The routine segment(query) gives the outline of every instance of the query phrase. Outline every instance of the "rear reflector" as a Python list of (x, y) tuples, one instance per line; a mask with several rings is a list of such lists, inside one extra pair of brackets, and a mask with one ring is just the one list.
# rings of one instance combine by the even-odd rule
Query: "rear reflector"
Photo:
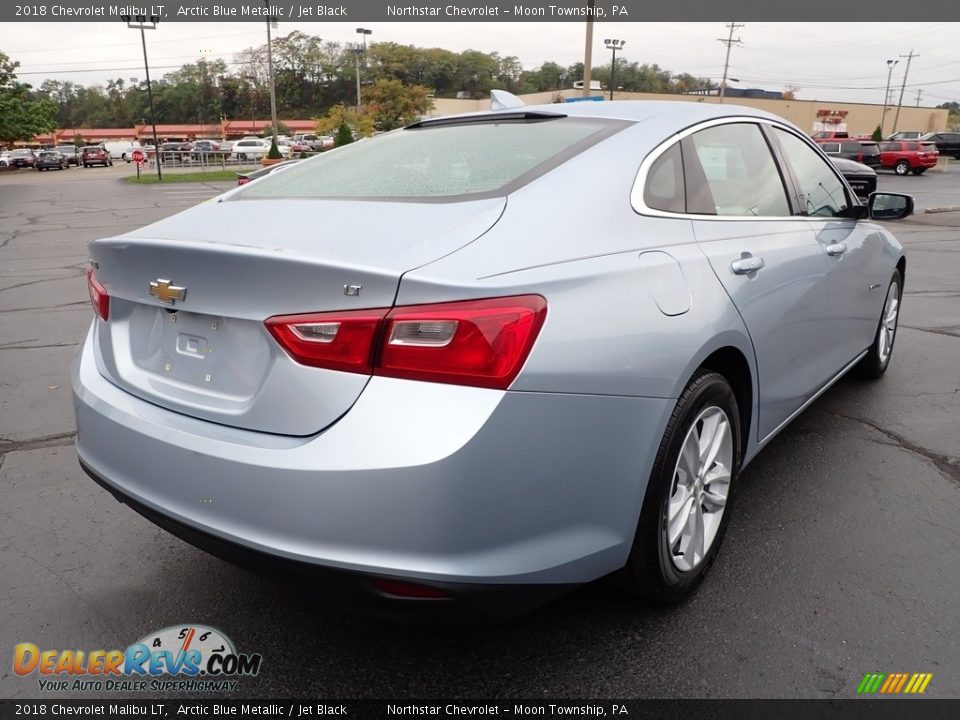
[(445, 591), (432, 587), (411, 582), (384, 578), (374, 578), (372, 582), (376, 589), (385, 594), (401, 598), (420, 599), (446, 599), (450, 597)]
[(545, 320), (547, 304), (540, 295), (521, 296), (359, 311), (280, 316), (268, 319), (265, 324), (268, 330), (293, 359), (303, 364), (329, 369), (407, 379), (501, 389), (507, 389), (520, 371)]
[(88, 268), (87, 273), (88, 291), (91, 303), (94, 311), (97, 316), (104, 321), (108, 320), (109, 314), (109, 296), (106, 290), (95, 278), (92, 268)]

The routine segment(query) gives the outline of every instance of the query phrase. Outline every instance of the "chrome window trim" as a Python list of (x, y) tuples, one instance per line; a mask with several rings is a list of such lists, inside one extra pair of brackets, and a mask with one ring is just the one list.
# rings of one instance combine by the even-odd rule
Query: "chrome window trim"
[[(648, 173), (653, 164), (673, 145), (699, 131), (720, 125), (749, 123), (757, 125), (763, 124), (783, 130), (801, 139), (821, 157), (847, 190), (853, 202), (859, 202), (856, 194), (843, 176), (817, 144), (788, 124), (771, 118), (740, 115), (733, 115), (701, 122), (681, 130), (663, 141), (647, 154), (641, 164), (630, 193), (631, 208), (639, 215), (655, 217), (704, 221), (730, 222), (757, 221), (794, 221), (831, 220), (835, 222), (848, 220), (854, 222), (854, 218), (829, 218), (806, 215), (768, 216), (728, 216), (670, 212), (648, 207), (643, 199)], [(781, 167), (772, 152), (771, 157), (781, 173), (787, 169)]]

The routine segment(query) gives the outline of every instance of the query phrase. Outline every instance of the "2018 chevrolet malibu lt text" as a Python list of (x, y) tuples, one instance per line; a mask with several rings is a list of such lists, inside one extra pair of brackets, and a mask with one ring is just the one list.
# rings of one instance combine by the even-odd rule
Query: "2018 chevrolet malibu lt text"
[(694, 591), (718, 554), (740, 472), (774, 436), (846, 371), (879, 378), (891, 360), (906, 266), (902, 245), (874, 220), (903, 218), (914, 208), (910, 196), (876, 193), (863, 206), (831, 162), (800, 130), (771, 115), (747, 108), (685, 103), (619, 102), (521, 107), (510, 102), (491, 112), (429, 120), (301, 162), (145, 228), (90, 244), (89, 290), (96, 317), (72, 369), (79, 460), (91, 476), (122, 501), (182, 538), (232, 561), (319, 579), (329, 595), (354, 603), (516, 612), (578, 585), (615, 572), (631, 592), (658, 601), (677, 601)]

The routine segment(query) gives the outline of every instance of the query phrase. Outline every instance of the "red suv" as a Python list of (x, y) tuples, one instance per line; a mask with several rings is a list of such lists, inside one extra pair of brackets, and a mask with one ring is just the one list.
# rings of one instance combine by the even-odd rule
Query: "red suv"
[(935, 144), (913, 140), (897, 140), (880, 143), (881, 159), (881, 167), (885, 169), (893, 169), (897, 175), (906, 175), (911, 172), (916, 175), (920, 175), (930, 168), (935, 166), (939, 158), (939, 153)]
[(97, 164), (103, 165), (104, 167), (113, 165), (111, 157), (104, 147), (98, 146), (88, 146), (82, 148), (81, 155), (81, 161), (84, 168)]

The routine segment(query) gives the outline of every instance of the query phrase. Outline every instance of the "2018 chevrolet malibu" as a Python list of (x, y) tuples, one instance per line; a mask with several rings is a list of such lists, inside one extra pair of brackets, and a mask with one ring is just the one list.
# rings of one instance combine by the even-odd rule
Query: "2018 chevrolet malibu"
[(694, 591), (718, 553), (740, 472), (776, 434), (849, 369), (876, 379), (890, 363), (906, 267), (903, 247), (877, 220), (903, 218), (913, 210), (909, 195), (875, 194), (862, 206), (841, 174), (799, 129), (761, 110), (694, 103), (620, 102), (518, 107), (511, 101), (496, 111), (430, 120), (318, 156), (141, 229), (90, 244), (89, 290), (96, 317), (72, 369), (79, 461), (112, 494), (170, 531), (224, 558), (327, 580), (322, 586), (347, 601), (517, 611), (573, 586), (616, 572), (629, 590), (657, 601), (677, 601)]

